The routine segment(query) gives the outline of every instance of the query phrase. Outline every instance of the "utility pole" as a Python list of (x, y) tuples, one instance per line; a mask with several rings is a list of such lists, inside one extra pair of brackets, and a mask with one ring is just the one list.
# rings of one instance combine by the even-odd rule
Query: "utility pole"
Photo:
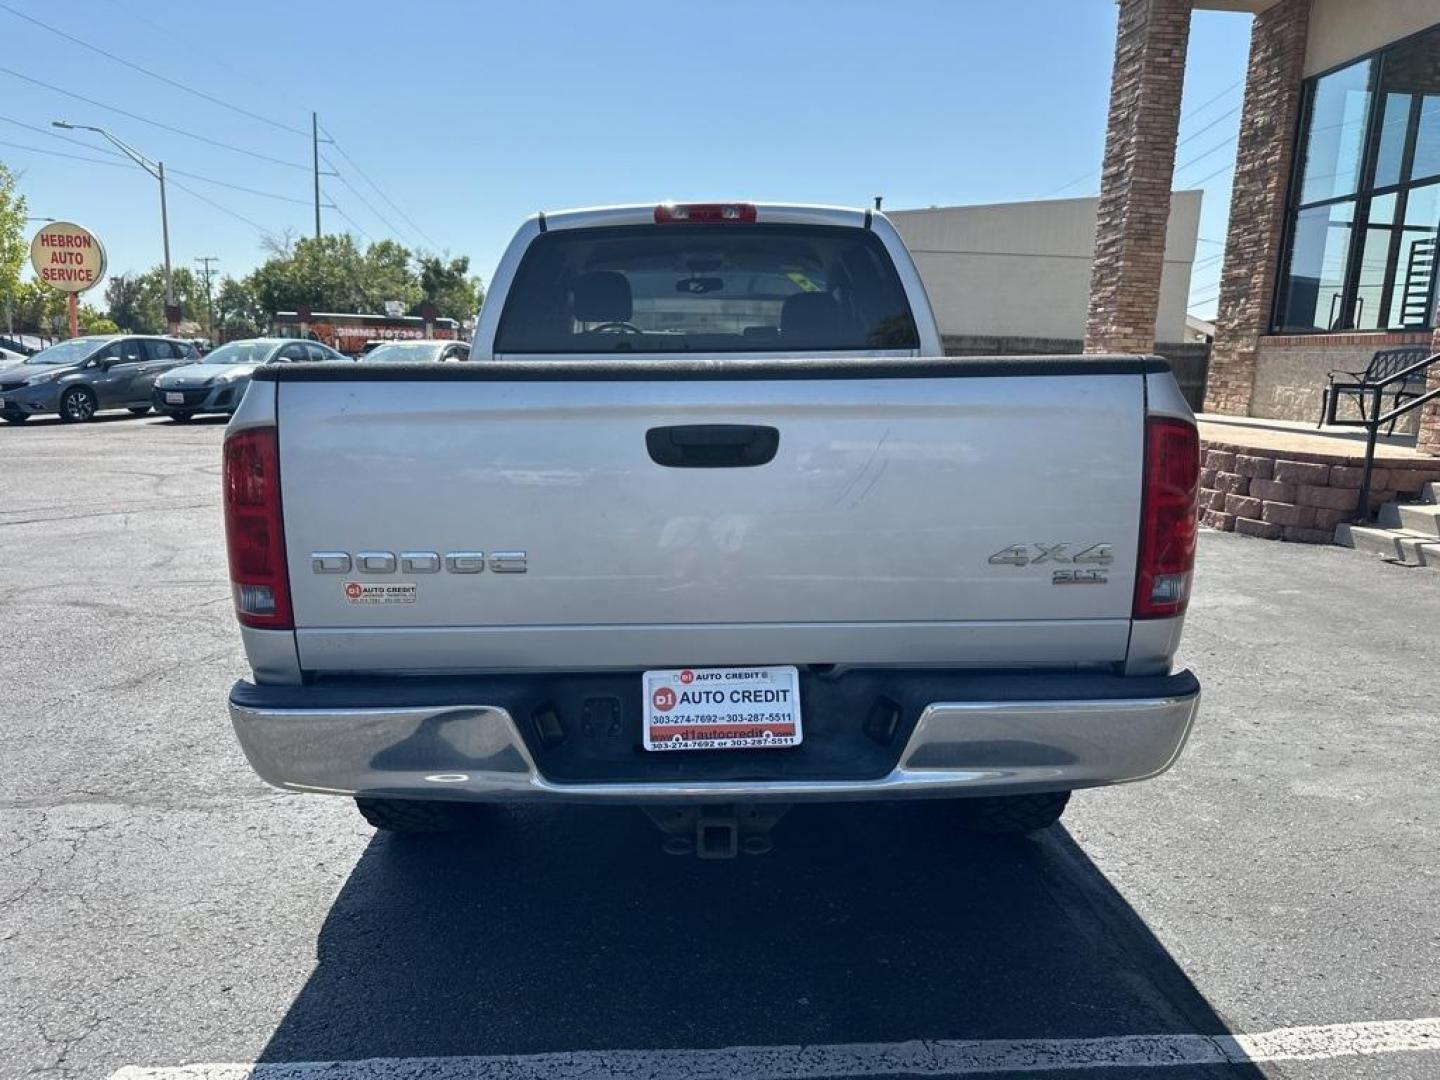
[(197, 257), (193, 260), (202, 265), (207, 307), (207, 335), (211, 340), (212, 346), (215, 342), (214, 315), (214, 308), (212, 296), (212, 275), (211, 264), (220, 261), (217, 257), (206, 256), (208, 257)]
[(320, 176), (318, 118), (318, 114), (312, 111), (312, 143), (315, 223), (315, 237), (317, 241), (321, 236)]
[(339, 176), (332, 170), (321, 170), (319, 147), (322, 143), (333, 144), (334, 140), (330, 138), (321, 139), (319, 135), (318, 114), (312, 111), (312, 153), (315, 230), (315, 238), (319, 240), (322, 234), (321, 213), (322, 206), (333, 208), (333, 204), (321, 203), (320, 176)]

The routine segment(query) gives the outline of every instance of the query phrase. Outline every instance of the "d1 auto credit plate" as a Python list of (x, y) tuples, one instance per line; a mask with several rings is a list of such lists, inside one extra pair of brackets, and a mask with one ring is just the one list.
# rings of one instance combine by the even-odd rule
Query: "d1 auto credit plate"
[(644, 748), (650, 751), (788, 748), (801, 744), (802, 734), (798, 670), (792, 666), (691, 669), (648, 671), (641, 676), (645, 713), (643, 727)]

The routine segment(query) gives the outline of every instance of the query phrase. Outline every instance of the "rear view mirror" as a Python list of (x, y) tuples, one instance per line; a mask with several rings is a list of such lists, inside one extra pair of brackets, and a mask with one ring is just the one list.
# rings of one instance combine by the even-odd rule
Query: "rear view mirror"
[(675, 287), (676, 292), (697, 295), (701, 295), (724, 289), (724, 282), (722, 278), (716, 277), (691, 277), (678, 280)]

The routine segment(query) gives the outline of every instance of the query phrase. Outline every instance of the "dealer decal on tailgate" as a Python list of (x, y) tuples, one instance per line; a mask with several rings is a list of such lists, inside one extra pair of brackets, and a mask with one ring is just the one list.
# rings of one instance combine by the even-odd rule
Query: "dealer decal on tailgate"
[(644, 672), (642, 686), (645, 704), (644, 745), (647, 750), (763, 749), (792, 747), (802, 743), (802, 731), (798, 671), (793, 665), (757, 668), (682, 669)]

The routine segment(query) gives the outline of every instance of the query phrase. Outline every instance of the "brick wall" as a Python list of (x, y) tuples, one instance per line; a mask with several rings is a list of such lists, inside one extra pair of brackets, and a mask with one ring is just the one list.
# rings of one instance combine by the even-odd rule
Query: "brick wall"
[(1085, 352), (1150, 353), (1154, 344), (1176, 149), (1177, 133), (1191, 18), (1191, 0), (1119, 0), (1115, 58), (1085, 344)]
[[(1308, 454), (1202, 441), (1200, 519), (1204, 526), (1263, 538), (1322, 544), (1332, 543), (1336, 526), (1355, 517), (1363, 473), (1363, 457)], [(1440, 480), (1440, 462), (1381, 457), (1372, 475), (1370, 506), (1372, 511), (1400, 496), (1416, 497), (1425, 483)]]
[[(1440, 456), (1440, 398), (1421, 408), (1417, 444), (1417, 449), (1424, 453)], [(1440, 364), (1432, 366), (1428, 374), (1427, 390), (1440, 389)], [(1431, 349), (1440, 354), (1440, 328), (1436, 329)]]
[(1283, 0), (1254, 19), (1245, 98), (1238, 146), (1225, 259), (1220, 286), (1219, 312), (1205, 405), (1207, 411), (1236, 415), (1249, 415), (1260, 337), (1267, 329), (1284, 227), (1286, 197), (1298, 120), (1311, 0)]
[[(1411, 345), (1429, 345), (1430, 333), (1352, 333), (1345, 334), (1271, 336), (1258, 339), (1251, 403), (1248, 414), (1255, 417), (1318, 422), (1327, 375), (1333, 370), (1364, 371), (1377, 350)], [(1409, 434), (1415, 432), (1416, 418), (1412, 413), (1397, 424), (1396, 431)], [(1338, 416), (1343, 419), (1358, 416), (1349, 398), (1342, 400)], [(1387, 397), (1385, 407), (1391, 407)]]

